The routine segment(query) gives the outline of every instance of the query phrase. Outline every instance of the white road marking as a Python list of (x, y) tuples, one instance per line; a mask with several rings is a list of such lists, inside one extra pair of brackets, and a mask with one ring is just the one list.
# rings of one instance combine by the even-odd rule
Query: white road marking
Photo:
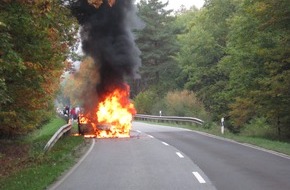
[(192, 172), (195, 177), (196, 177), (200, 184), (201, 183), (203, 183), (201, 184), (206, 183), (204, 179), (202, 177), (198, 172)]
[(62, 179), (57, 182), (50, 187), (49, 190), (54, 190), (64, 182), (69, 176), (70, 175), (74, 172), (90, 153), (94, 147), (95, 143), (95, 138), (94, 140), (93, 138), (92, 143), (89, 149), (86, 153), (78, 162), (75, 166), (68, 171), (68, 174), (67, 172), (63, 178), (62, 176)]
[(139, 133), (143, 133), (139, 130), (135, 130)]
[(241, 143), (231, 139), (229, 139), (222, 137), (210, 134), (204, 132), (196, 131), (192, 130), (192, 132), (216, 139), (225, 141), (241, 145), (247, 147), (251, 148), (265, 152), (281, 157), (288, 159), (290, 159), (290, 156), (285, 154), (274, 151), (260, 147), (250, 144), (246, 143)]
[(147, 135), (149, 136), (147, 137), (154, 138), (153, 136), (149, 135)]
[(165, 142), (162, 142), (162, 144), (166, 145), (164, 146), (168, 146), (170, 145)]
[(184, 157), (180, 152), (176, 152), (176, 153), (180, 158), (184, 158)]

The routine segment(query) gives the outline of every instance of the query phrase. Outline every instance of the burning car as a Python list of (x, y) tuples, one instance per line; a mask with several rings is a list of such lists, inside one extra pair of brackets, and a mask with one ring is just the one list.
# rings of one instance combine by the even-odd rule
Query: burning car
[(71, 12), (77, 19), (81, 26), (80, 35), (84, 54), (93, 59), (94, 65), (82, 70), (84, 74), (75, 77), (81, 81), (79, 93), (82, 94), (78, 97), (83, 97), (83, 104), (85, 111), (79, 118), (79, 133), (93, 135), (99, 138), (107, 138), (130, 137), (131, 123), (133, 116), (136, 112), (134, 106), (130, 101), (129, 96), (130, 88), (125, 82), (125, 77), (130, 77), (134, 79), (140, 78), (139, 68), (141, 67), (141, 53), (134, 40), (134, 36), (132, 31), (141, 28), (137, 18), (137, 13), (133, 1), (97, 0), (92, 0), (86, 1), (82, 0), (72, 1), (71, 8)]
[(99, 102), (97, 108), (93, 112), (95, 113), (80, 114), (78, 118), (78, 122), (79, 134), (88, 135), (94, 135), (98, 138), (119, 138), (130, 137), (130, 131), (132, 123), (133, 115), (136, 114), (136, 111), (133, 104), (129, 101), (129, 86), (125, 85), (126, 88), (116, 88), (111, 92), (107, 94), (103, 100)]

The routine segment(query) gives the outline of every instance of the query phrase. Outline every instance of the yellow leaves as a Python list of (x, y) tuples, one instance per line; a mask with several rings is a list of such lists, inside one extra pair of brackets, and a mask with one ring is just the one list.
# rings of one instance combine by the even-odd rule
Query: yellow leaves
[(57, 41), (59, 37), (59, 31), (55, 28), (49, 28), (48, 31), (48, 38), (52, 41)]
[(180, 91), (168, 92), (168, 93), (165, 98), (165, 102), (167, 106), (167, 111), (169, 115), (186, 116), (205, 117), (206, 115), (204, 108), (202, 104), (197, 98), (194, 92), (186, 90), (182, 90), (184, 91)]
[(27, 62), (23, 62), (23, 66), (24, 65), (26, 69), (28, 69), (36, 71), (41, 71), (43, 69), (41, 64), (37, 63)]
[(103, 2), (103, 0), (88, 0), (88, 3), (92, 5), (96, 8), (99, 8)]
[(255, 10), (254, 11), (258, 13), (264, 14), (267, 10), (268, 9), (268, 5), (264, 2), (257, 2), (256, 7), (255, 5)]
[(231, 118), (233, 121), (234, 126), (241, 127), (251, 119), (255, 114), (255, 103), (249, 98), (236, 98), (235, 102), (230, 105), (231, 110), (229, 114), (230, 114)]
[(60, 48), (61, 53), (62, 52), (66, 52), (67, 51), (69, 47), (67, 43), (61, 43)]
[(52, 11), (51, 10), (51, 2), (48, 0), (47, 0), (43, 2), (38, 6), (41, 11), (41, 13), (44, 13)]
[[(9, 122), (2, 124), (8, 131), (15, 127), (24, 130), (33, 128), (39, 124), (45, 118), (52, 107), (50, 107), (55, 94), (59, 87), (59, 82), (63, 69), (63, 61), (67, 55), (69, 49), (68, 44), (73, 42), (73, 31), (77, 31), (74, 24), (75, 20), (68, 15), (69, 11), (59, 0), (1, 0), (3, 11), (1, 11), (0, 27), (3, 31), (0, 38), (4, 40), (0, 52), (0, 64), (3, 68), (2, 69), (3, 76), (0, 77), (0, 86), (2, 87), (0, 100), (1, 104), (0, 121), (2, 121), (1, 114), (14, 111), (17, 115), (15, 118), (12, 114), (9, 118), (14, 118)], [(0, 135), (2, 135), (4, 130), (0, 129)], [(10, 6), (4, 3), (10, 3), (14, 6)], [(17, 133), (10, 132), (12, 135)]]
[[(88, 0), (88, 3), (92, 5), (96, 8), (98, 8), (102, 5), (103, 1), (104, 0)], [(108, 0), (109, 5), (112, 7), (115, 3), (116, 0)]]
[[(51, 64), (41, 65), (43, 64), (37, 63), (27, 62), (23, 62), (23, 64), (26, 68), (25, 74), (21, 77), (23, 77), (23, 81), (29, 81), (34, 83), (38, 83), (41, 87), (41, 90), (39, 95), (36, 94), (38, 93), (32, 93), (32, 87), (30, 88), (22, 87), (17, 90), (17, 93), (19, 93), (19, 96), (23, 96), (25, 94), (29, 93), (29, 95), (32, 95), (30, 99), (31, 99), (35, 96), (34, 95), (40, 98), (44, 98), (44, 94), (50, 96), (52, 96), (54, 93), (58, 88), (59, 82), (59, 78), (62, 72), (61, 70), (54, 70)], [(27, 97), (27, 95), (26, 95), (23, 97)], [(30, 91), (31, 93), (28, 92)]]
[(90, 95), (90, 93), (94, 92), (95, 94), (96, 86), (98, 83), (100, 78), (99, 76), (98, 69), (92, 58), (86, 58), (81, 64), (80, 69), (76, 74), (72, 75), (71, 74), (69, 79), (67, 79), (64, 89), (64, 92), (65, 96), (70, 97), (70, 99), (73, 103), (74, 105), (74, 102), (80, 101)]
[[(200, 106), (201, 105), (198, 101), (194, 93), (190, 91), (184, 90), (180, 92), (170, 92), (167, 94), (166, 99), (168, 104), (172, 104), (172, 107), (176, 107), (180, 106), (184, 107), (189, 106), (187, 107), (192, 107), (197, 104)], [(175, 104), (177, 105), (174, 105)]]
[(46, 13), (51, 11), (52, 7), (51, 4), (52, 4), (51, 0), (22, 0), (22, 2), (26, 4), (30, 4), (34, 6), (37, 10), (34, 10), (42, 14)]
[(108, 2), (111, 7), (115, 4), (115, 0), (108, 0)]
[(62, 53), (67, 51), (68, 50), (68, 46), (66, 42), (60, 42), (60, 33), (58, 29), (54, 28), (49, 28), (47, 32), (48, 38), (51, 43), (51, 45), (53, 52), (58, 53)]
[[(52, 8), (51, 5), (51, 0), (16, 0), (16, 2), (27, 5), (32, 6), (29, 8), (33, 9), (33, 12), (36, 13), (45, 13), (50, 12)], [(3, 1), (5, 3), (10, 3), (14, 1), (10, 0), (0, 0)]]

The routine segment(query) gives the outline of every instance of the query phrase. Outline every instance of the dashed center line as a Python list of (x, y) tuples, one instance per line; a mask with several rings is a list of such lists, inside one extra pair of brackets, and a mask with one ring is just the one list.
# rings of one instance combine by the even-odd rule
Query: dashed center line
[(196, 177), (200, 184), (201, 183), (203, 183), (201, 184), (206, 183), (204, 179), (202, 177), (198, 172), (192, 172), (195, 177)]
[(180, 152), (176, 152), (176, 153), (180, 158), (184, 158), (184, 157)]
[(169, 146), (169, 144), (165, 142), (162, 142), (162, 144), (166, 145), (164, 146)]
[[(197, 172), (192, 172), (192, 173), (198, 181), (199, 183), (203, 184), (207, 183), (206, 182), (202, 176)], [(179, 152), (177, 152), (175, 153), (179, 156), (177, 157), (184, 158), (184, 156)], [(169, 144), (165, 142), (162, 142), (163, 145), (168, 146), (169, 146)], [(151, 135), (147, 135), (148, 137), (153, 138), (155, 137)], [(141, 133), (143, 133), (139, 130), (136, 130), (136, 132)]]

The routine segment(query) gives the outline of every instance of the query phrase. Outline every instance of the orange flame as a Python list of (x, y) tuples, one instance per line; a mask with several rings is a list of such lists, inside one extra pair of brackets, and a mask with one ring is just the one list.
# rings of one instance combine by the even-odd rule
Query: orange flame
[(129, 101), (129, 87), (127, 84), (125, 89), (119, 88), (115, 89), (114, 91), (107, 95), (103, 101), (99, 103), (98, 107), (98, 111), (96, 112), (98, 124), (96, 128), (97, 128), (97, 138), (112, 138), (116, 137), (120, 138), (125, 137), (130, 137), (131, 122), (133, 118), (133, 114), (137, 114), (133, 104)]
[(79, 123), (82, 124), (86, 124), (90, 121), (82, 114), (79, 114)]

